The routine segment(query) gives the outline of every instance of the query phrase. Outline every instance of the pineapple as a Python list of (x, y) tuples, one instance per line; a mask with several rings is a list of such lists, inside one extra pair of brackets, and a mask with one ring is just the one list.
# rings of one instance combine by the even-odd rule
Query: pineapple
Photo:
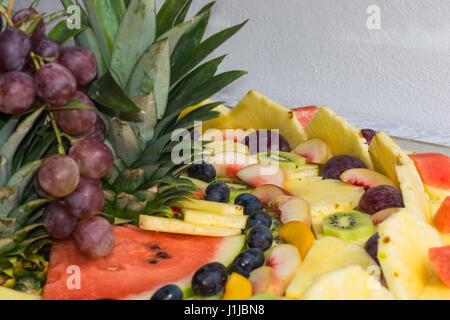
[(365, 163), (369, 169), (373, 169), (373, 164), (368, 151), (368, 146), (359, 129), (358, 129), (349, 123), (340, 116), (332, 111), (328, 106), (323, 106), (312, 120), (308, 123), (306, 128), (309, 138), (318, 138), (326, 142), (334, 155), (350, 155), (359, 159)]
[[(40, 108), (21, 120), (15, 117), (9, 117), (0, 129), (0, 286), (11, 288), (33, 295), (40, 294), (44, 283), (47, 267), (47, 261), (44, 247), (51, 242), (40, 220), (43, 210), (43, 206), (49, 201), (42, 199), (38, 199), (34, 193), (34, 176), (42, 162), (41, 158), (48, 152), (52, 152), (51, 144), (55, 139), (51, 131), (44, 124), (43, 108)], [(12, 294), (12, 298), (20, 298), (22, 294), (0, 288), (0, 298), (6, 298)]]
[(402, 193), (405, 205), (409, 212), (419, 217), (424, 221), (431, 224), (431, 214), (428, 200), (425, 194), (423, 184), (419, 174), (413, 162), (403, 150), (387, 135), (383, 132), (379, 132), (374, 138), (369, 148), (369, 152), (375, 166), (376, 170), (390, 178), (400, 186)]
[(450, 288), (444, 285), (440, 279), (436, 276), (434, 276), (428, 283), (420, 297), (420, 300), (450, 300)]
[(321, 275), (315, 279), (312, 285), (307, 289), (306, 289), (301, 298), (303, 300), (393, 300), (393, 296), (386, 288), (382, 287), (380, 281), (376, 277), (371, 275), (367, 272), (359, 265), (352, 265), (347, 267)]
[[(117, 1), (119, 5), (111, 7), (108, 12), (98, 1), (85, 0), (81, 14), (82, 22), (86, 30), (76, 36), (75, 41), (78, 45), (86, 47), (95, 53), (99, 64), (98, 79), (91, 85), (88, 94), (97, 104), (109, 127), (108, 144), (115, 155), (115, 165), (104, 183), (105, 197), (104, 215), (112, 222), (138, 224), (140, 214), (173, 217), (177, 215), (170, 209), (174, 204), (198, 190), (191, 181), (180, 176), (193, 160), (192, 154), (200, 151), (202, 143), (186, 143), (183, 149), (192, 152), (182, 156), (183, 163), (173, 163), (172, 154), (177, 152), (180, 142), (172, 140), (172, 133), (177, 130), (193, 131), (195, 121), (206, 121), (227, 116), (229, 110), (220, 102), (204, 101), (246, 73), (242, 71), (232, 71), (215, 75), (224, 55), (197, 66), (203, 60), (215, 49), (237, 32), (245, 23), (231, 27), (203, 40), (213, 4), (208, 4), (190, 20), (185, 19), (192, 0), (166, 0), (157, 13), (155, 0), (145, 0)], [(71, 0), (62, 0), (63, 5), (67, 8), (75, 3)]]
[(429, 248), (442, 246), (442, 241), (439, 234), (436, 229), (432, 227), (414, 215), (409, 213), (407, 209), (402, 209), (378, 226), (379, 239), (378, 258), (385, 278), (388, 286), (393, 295), (396, 299), (415, 300), (420, 298), (428, 284), (432, 280), (435, 275), (428, 258), (428, 252)]
[(368, 266), (375, 266), (376, 264), (361, 245), (331, 237), (324, 237), (321, 239), (315, 240), (293, 279), (286, 288), (286, 297), (292, 299), (297, 299), (301, 298), (305, 291), (309, 287), (313, 284), (315, 279), (319, 276), (351, 265), (359, 265), (365, 270), (370, 270)]
[(320, 177), (305, 177), (300, 180), (288, 180), (285, 184), (285, 189), (293, 195), (303, 198), (309, 205), (311, 209), (312, 227), (317, 238), (321, 238), (323, 234), (322, 227), (322, 221), (324, 217), (339, 212), (348, 212), (358, 207), (360, 200), (364, 193), (364, 188), (356, 186), (336, 180), (324, 180)]
[(425, 185), (424, 184), (424, 188), (426, 193), (430, 199), (431, 200), (441, 202), (443, 202), (446, 197), (450, 196), (450, 190), (446, 190), (429, 186)]
[(316, 164), (306, 164), (302, 167), (293, 169), (291, 168), (282, 168), (284, 172), (287, 181), (288, 180), (301, 180), (302, 178), (309, 177), (318, 177), (320, 172), (319, 171), (319, 166)]

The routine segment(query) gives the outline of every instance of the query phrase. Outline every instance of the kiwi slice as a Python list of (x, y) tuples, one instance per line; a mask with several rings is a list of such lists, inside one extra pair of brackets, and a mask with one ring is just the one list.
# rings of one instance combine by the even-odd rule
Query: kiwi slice
[(293, 168), (293, 169), (302, 167), (306, 165), (306, 159), (300, 156), (293, 153), (277, 151), (273, 151), (275, 152), (259, 153), (257, 156), (259, 161), (263, 163), (268, 163), (277, 165), (280, 167)]
[(239, 196), (240, 194), (245, 193), (251, 193), (254, 189), (245, 183), (240, 181), (228, 178), (216, 178), (214, 182), (221, 182), (226, 184), (230, 189), (230, 203), (234, 203), (235, 198)]
[(347, 240), (360, 240), (364, 238), (368, 238), (376, 233), (375, 228), (369, 216), (360, 212), (342, 212), (338, 213), (328, 216), (323, 219), (323, 231), (325, 235), (332, 236), (342, 239)]

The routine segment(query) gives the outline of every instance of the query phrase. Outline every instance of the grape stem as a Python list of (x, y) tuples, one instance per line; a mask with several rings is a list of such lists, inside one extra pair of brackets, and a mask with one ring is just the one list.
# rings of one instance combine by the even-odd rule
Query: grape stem
[(10, 16), (4, 9), (0, 4), (0, 14), (1, 14), (6, 18), (7, 22), (10, 27), (14, 27), (14, 23), (12, 21)]
[(58, 153), (64, 155), (66, 154), (62, 141), (61, 134), (58, 129), (54, 115), (52, 111), (49, 111), (49, 113), (51, 120), (52, 126), (55, 133), (56, 138), (58, 143)]
[(10, 17), (11, 15), (14, 4), (15, 0), (10, 0), (8, 5), (7, 12)]
[(73, 145), (78, 141), (71, 136), (64, 132), (59, 133), (62, 135), (60, 136), (65, 138), (69, 141), (71, 145)]

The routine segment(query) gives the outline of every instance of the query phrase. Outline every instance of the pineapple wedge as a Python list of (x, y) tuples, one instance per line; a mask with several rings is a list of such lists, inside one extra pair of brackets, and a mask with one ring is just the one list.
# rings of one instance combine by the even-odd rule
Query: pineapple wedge
[(244, 213), (243, 207), (238, 205), (222, 203), (215, 202), (203, 200), (191, 199), (187, 199), (176, 203), (175, 206), (184, 209), (190, 209), (209, 212), (220, 214), (242, 216)]
[(300, 180), (305, 177), (318, 177), (319, 175), (319, 166), (315, 164), (307, 164), (302, 167), (294, 169), (290, 168), (281, 168), (284, 172), (286, 180)]
[(202, 211), (187, 209), (183, 209), (182, 212), (184, 216), (184, 221), (190, 223), (199, 225), (203, 225), (215, 227), (228, 228), (241, 229), (245, 229), (247, 221), (249, 216), (245, 215), (241, 216), (226, 215), (206, 212)]
[(191, 224), (180, 220), (158, 217), (154, 216), (140, 215), (139, 220), (139, 227), (144, 230), (150, 231), (172, 233), (191, 235), (203, 236), (218, 237), (229, 237), (241, 235), (241, 229), (223, 228)]
[(349, 123), (340, 116), (332, 111), (328, 106), (323, 106), (312, 120), (308, 123), (306, 128), (309, 138), (319, 138), (326, 142), (334, 155), (350, 155), (359, 159), (365, 163), (369, 169), (373, 169), (373, 165), (372, 160), (368, 152), (368, 146), (359, 129), (358, 129)]
[(392, 179), (396, 183), (400, 186), (404, 200), (405, 206), (411, 214), (418, 216), (426, 222), (431, 224), (431, 215), (428, 200), (425, 194), (424, 187), (413, 161), (409, 157), (388, 135), (383, 132), (379, 132), (374, 138), (369, 148), (369, 152), (374, 164), (376, 170)]
[(420, 298), (420, 300), (450, 300), (450, 288), (449, 288), (442, 283), (440, 279), (436, 276), (434, 276), (425, 288)]
[(292, 281), (288, 284), (286, 291), (287, 298), (294, 299), (299, 299), (305, 291), (313, 282), (316, 277), (329, 272), (352, 265), (360, 265), (365, 271), (370, 265), (377, 265), (361, 245), (331, 237), (324, 237), (319, 240), (315, 240), (312, 246), (298, 270)]
[(381, 286), (380, 280), (365, 271), (360, 265), (352, 265), (345, 268), (341, 269), (319, 276), (308, 289), (306, 289), (301, 298), (301, 300), (393, 300), (393, 296), (386, 288)]
[(288, 142), (293, 149), (302, 142), (306, 140), (307, 136), (303, 128), (295, 116), (293, 111), (269, 99), (256, 91), (252, 90), (238, 103), (236, 107), (231, 110), (229, 117), (233, 123), (231, 129), (245, 128), (246, 129), (272, 129), (279, 130), (279, 132)]
[(248, 155), (249, 154), (249, 150), (247, 146), (246, 145), (229, 140), (225, 140), (223, 141), (217, 141), (207, 144), (204, 149), (203, 154), (207, 156), (210, 155), (214, 156), (215, 155), (221, 153), (228, 152), (232, 152), (243, 153)]
[(15, 290), (3, 287), (0, 286), (0, 300), (4, 301), (5, 300), (41, 300), (41, 296), (32, 294), (30, 294)]
[[(218, 105), (213, 111), (219, 112), (221, 114), (216, 118), (208, 121), (202, 124), (202, 130), (205, 131), (212, 128), (221, 129), (225, 129), (229, 127), (231, 122), (229, 115), (231, 109), (223, 105)], [(214, 103), (214, 100), (208, 99), (194, 106), (189, 107), (183, 110), (180, 114), (178, 119), (180, 119), (187, 115), (188, 113), (208, 104)]]
[(447, 190), (424, 185), (425, 191), (430, 199), (436, 201), (443, 202), (446, 197), (450, 196), (450, 190)]
[(378, 257), (383, 273), (389, 288), (396, 299), (414, 300), (419, 299), (427, 285), (435, 274), (430, 264), (428, 257), (428, 252), (429, 248), (442, 246), (442, 241), (438, 231), (414, 215), (409, 213), (407, 209), (401, 209), (385, 221), (378, 225), (379, 240)]

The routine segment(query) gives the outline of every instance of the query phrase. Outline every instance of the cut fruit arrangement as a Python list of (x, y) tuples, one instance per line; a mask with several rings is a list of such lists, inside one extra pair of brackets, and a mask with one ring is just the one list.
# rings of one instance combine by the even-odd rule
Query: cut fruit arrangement
[[(0, 299), (112, 299), (193, 300), (368, 299), (450, 299), (450, 158), (439, 153), (407, 154), (387, 134), (367, 129), (359, 130), (328, 107), (287, 108), (252, 90), (232, 109), (208, 98), (244, 74), (241, 70), (215, 75), (223, 56), (197, 66), (202, 60), (243, 26), (238, 24), (203, 40), (213, 2), (187, 21), (191, 0), (167, 0), (157, 12), (153, 0), (116, 1), (113, 7), (102, 1), (84, 0), (80, 30), (70, 30), (62, 20), (46, 35), (44, 25), (64, 17), (65, 13), (39, 14), (36, 0), (29, 9), (12, 12), (14, 0), (0, 8), (6, 23), (0, 35), (0, 254)], [(76, 291), (67, 284), (72, 266), (78, 266), (81, 276)], [(181, 145), (187, 153), (179, 163), (172, 158)], [(73, 37), (77, 47), (62, 47), (65, 42)], [(182, 142), (173, 140), (173, 133), (182, 131)], [(65, 7), (75, 4), (70, 0), (61, 0)]]

